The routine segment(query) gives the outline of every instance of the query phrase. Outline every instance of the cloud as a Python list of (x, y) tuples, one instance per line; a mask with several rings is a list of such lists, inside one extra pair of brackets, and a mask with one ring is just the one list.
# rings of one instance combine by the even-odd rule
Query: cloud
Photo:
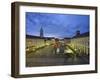
[(35, 35), (39, 35), (40, 28), (42, 27), (44, 31), (44, 35), (48, 36), (52, 36), (50, 35), (54, 36), (67, 37), (67, 36), (70, 37), (74, 36), (76, 31), (79, 30), (83, 33), (87, 31), (89, 31), (89, 15), (82, 15), (66, 14), (56, 14), (44, 13), (40, 13), (26, 12), (26, 33), (30, 33), (28, 34), (32, 35), (30, 34)]

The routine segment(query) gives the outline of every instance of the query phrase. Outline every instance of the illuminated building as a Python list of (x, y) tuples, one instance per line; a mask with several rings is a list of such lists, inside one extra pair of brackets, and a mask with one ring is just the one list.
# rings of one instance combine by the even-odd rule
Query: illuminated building
[(89, 32), (87, 32), (80, 34), (80, 31), (77, 31), (75, 36), (71, 39), (71, 45), (74, 49), (78, 50), (81, 55), (82, 53), (85, 54), (89, 54)]

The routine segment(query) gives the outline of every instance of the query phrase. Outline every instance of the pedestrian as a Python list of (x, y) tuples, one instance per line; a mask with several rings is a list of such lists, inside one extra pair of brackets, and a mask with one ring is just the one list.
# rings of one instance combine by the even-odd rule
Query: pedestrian
[(65, 50), (66, 47), (64, 42), (62, 41), (60, 44), (60, 53), (64, 54)]
[(58, 39), (55, 39), (54, 45), (52, 46), (54, 46), (54, 50), (55, 54), (58, 54), (60, 50), (60, 44)]

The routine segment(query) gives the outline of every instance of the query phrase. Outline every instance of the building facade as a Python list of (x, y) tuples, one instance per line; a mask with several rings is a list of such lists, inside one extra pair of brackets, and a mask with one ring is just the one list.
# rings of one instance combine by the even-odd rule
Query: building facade
[[(79, 50), (77, 51), (81, 54), (89, 54), (89, 32), (83, 33), (81, 35), (79, 31), (78, 31), (77, 30), (76, 35), (71, 39), (71, 43), (70, 44), (74, 49)], [(78, 32), (78, 34), (77, 33)]]

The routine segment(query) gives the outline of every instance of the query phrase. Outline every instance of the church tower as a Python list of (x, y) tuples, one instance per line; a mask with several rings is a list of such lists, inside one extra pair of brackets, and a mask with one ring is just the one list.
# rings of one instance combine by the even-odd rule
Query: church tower
[(40, 37), (44, 37), (43, 30), (42, 26), (40, 29)]
[(76, 36), (79, 36), (80, 35), (80, 31), (78, 29), (76, 32)]

